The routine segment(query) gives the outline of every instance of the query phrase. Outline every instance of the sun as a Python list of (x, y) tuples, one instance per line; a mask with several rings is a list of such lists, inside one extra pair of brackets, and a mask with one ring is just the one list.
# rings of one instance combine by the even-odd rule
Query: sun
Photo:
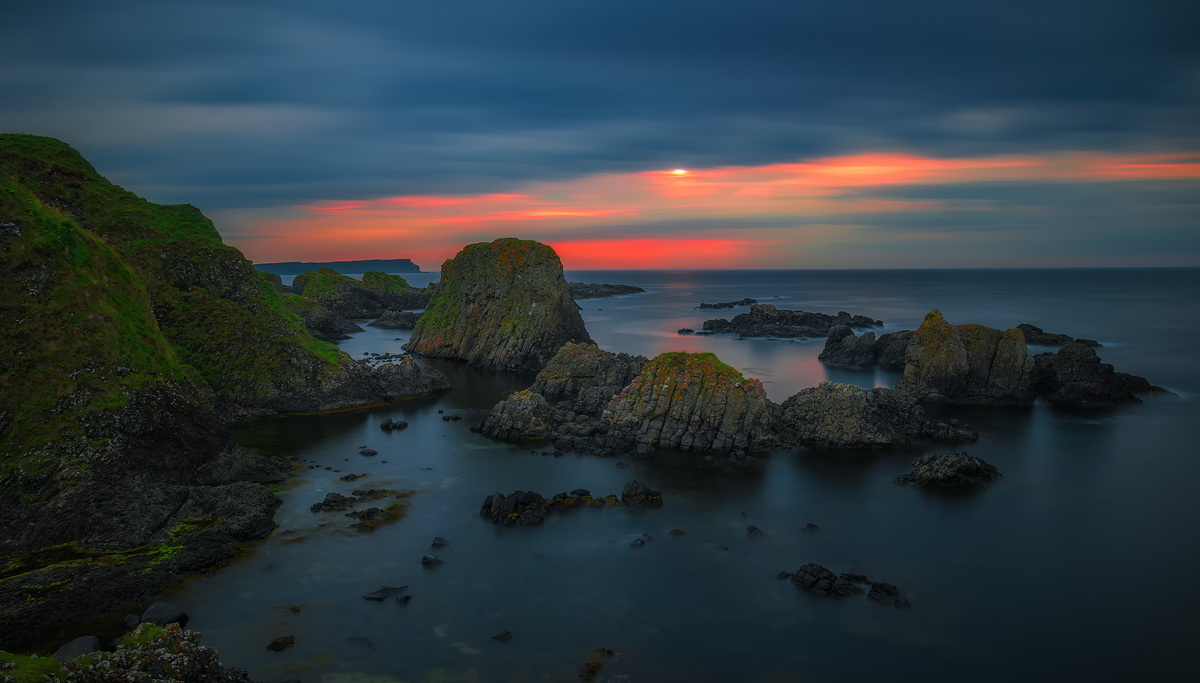
[(674, 175), (684, 175), (688, 173), (688, 171), (684, 169), (674, 169), (669, 172)]

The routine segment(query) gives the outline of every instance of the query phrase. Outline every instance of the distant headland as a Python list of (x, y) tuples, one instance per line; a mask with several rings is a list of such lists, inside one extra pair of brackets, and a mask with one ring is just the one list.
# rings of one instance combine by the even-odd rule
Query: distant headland
[(330, 268), (341, 273), (361, 273), (371, 270), (392, 273), (416, 273), (421, 272), (420, 268), (409, 259), (376, 259), (370, 260), (327, 262), (318, 263), (314, 262), (289, 262), (254, 264), (255, 268), (264, 272), (281, 275), (298, 275), (310, 270), (318, 271), (322, 268)]

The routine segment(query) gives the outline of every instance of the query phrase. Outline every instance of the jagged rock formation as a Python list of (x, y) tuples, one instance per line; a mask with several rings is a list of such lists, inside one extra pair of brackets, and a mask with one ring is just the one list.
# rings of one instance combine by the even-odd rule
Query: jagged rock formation
[(704, 321), (703, 330), (715, 333), (725, 333), (736, 332), (742, 338), (759, 337), (790, 338), (826, 337), (834, 325), (843, 325), (853, 328), (867, 328), (883, 325), (882, 321), (863, 316), (853, 316), (843, 311), (834, 316), (822, 313), (786, 310), (781, 310), (770, 304), (755, 304), (750, 306), (750, 312), (737, 315), (731, 320), (720, 319)]
[(912, 471), (894, 479), (896, 484), (932, 487), (958, 487), (982, 484), (1002, 476), (997, 468), (983, 460), (963, 452), (953, 453), (927, 454), (913, 462)]
[(909, 391), (919, 399), (964, 403), (1018, 404), (1031, 402), (1034, 398), (1032, 370), (1035, 362), (1027, 349), (1022, 331), (1016, 328), (1005, 331), (973, 324), (955, 326), (946, 322), (939, 311), (928, 313), (923, 323), (913, 336), (907, 349), (904, 376), (899, 388)]
[(485, 498), (480, 510), (480, 516), (488, 518), (495, 524), (507, 526), (526, 526), (543, 523), (547, 512), (555, 512), (590, 507), (617, 507), (622, 506), (659, 508), (663, 506), (662, 494), (634, 480), (625, 484), (621, 499), (612, 494), (605, 496), (591, 496), (587, 489), (576, 489), (569, 494), (565, 492), (557, 494), (548, 500), (538, 493), (531, 491), (516, 491), (507, 495), (497, 492)]
[(737, 307), (742, 307), (756, 305), (758, 301), (747, 297), (739, 301), (711, 303), (701, 303), (697, 308), (700, 310), (714, 310), (731, 309)]
[(304, 297), (281, 293), (281, 299), (285, 309), (299, 317), (303, 322), (306, 329), (313, 337), (323, 341), (333, 342), (349, 338), (349, 334), (363, 331), (362, 327), (345, 318), (330, 311), (315, 301)]
[(277, 499), (262, 485), (244, 480), (269, 481), (281, 465), (236, 448), (228, 425), (240, 416), (335, 408), (426, 392), (446, 384), (444, 377), (412, 367), (373, 370), (307, 333), (299, 317), (288, 311), (272, 279), (259, 275), (239, 251), (223, 244), (212, 223), (193, 207), (154, 205), (106, 181), (74, 150), (57, 140), (25, 135), (0, 135), (0, 223), (18, 226), (0, 233), (0, 556), (0, 566), (25, 568), (0, 580), (0, 648), (125, 601), (147, 599), (184, 572), (196, 572), (231, 558), (239, 543), (267, 534)]
[(408, 311), (397, 311), (387, 310), (379, 318), (367, 325), (384, 329), (414, 329), (416, 324), (420, 318), (420, 314), (415, 313)]
[(711, 353), (663, 353), (646, 363), (638, 377), (611, 401), (601, 417), (608, 427), (605, 442), (622, 442), (633, 446), (639, 455), (648, 455), (654, 447), (674, 448), (682, 450), (744, 451), (773, 444), (774, 405), (768, 399), (760, 381), (746, 378), (737, 370), (721, 362)]
[(863, 368), (877, 366), (887, 370), (903, 371), (907, 347), (914, 332), (907, 329), (881, 335), (877, 338), (874, 332), (867, 332), (857, 337), (848, 325), (835, 325), (830, 331), (826, 339), (825, 346), (819, 356), (820, 360), (831, 366)]
[(1067, 335), (1044, 332), (1041, 328), (1025, 323), (1016, 326), (1024, 333), (1025, 340), (1027, 345), (1051, 346), (1062, 346), (1074, 342), (1093, 348), (1102, 348), (1101, 344), (1094, 340), (1081, 338), (1077, 339)]
[(1034, 357), (1033, 383), (1035, 394), (1053, 404), (1073, 406), (1097, 405), (1141, 401), (1136, 394), (1165, 392), (1162, 388), (1151, 385), (1146, 379), (1129, 374), (1116, 372), (1111, 364), (1103, 364), (1094, 350), (1076, 342), (1069, 342), (1057, 352), (1040, 354)]
[(552, 248), (537, 242), (506, 238), (492, 242), (468, 245), (452, 259), (443, 264), (439, 285), (405, 348), (429, 357), (466, 360), (473, 365), (500, 370), (529, 370), (542, 368), (566, 341), (591, 342), (577, 307), (570, 297), (559, 258)]
[(572, 299), (578, 300), (582, 299), (601, 298), (639, 293), (646, 293), (643, 288), (628, 285), (570, 282), (568, 286), (569, 293)]
[(493, 407), (485, 421), (470, 430), (502, 441), (519, 442), (545, 439), (550, 433), (550, 407), (543, 395), (527, 390), (523, 390), (513, 394)]
[(868, 389), (826, 381), (817, 387), (802, 390), (782, 403), (778, 430), (784, 441), (825, 448), (884, 448), (924, 439), (958, 443), (973, 441), (978, 438), (978, 433), (956, 423), (929, 419), (912, 395), (902, 391), (883, 388)]
[(601, 350), (594, 344), (569, 342), (560, 348), (558, 352), (539, 373), (530, 391), (540, 394), (558, 410), (591, 415), (596, 415), (608, 405), (612, 398), (639, 376), (643, 367), (649, 361), (643, 356), (633, 356), (623, 353), (615, 354)]

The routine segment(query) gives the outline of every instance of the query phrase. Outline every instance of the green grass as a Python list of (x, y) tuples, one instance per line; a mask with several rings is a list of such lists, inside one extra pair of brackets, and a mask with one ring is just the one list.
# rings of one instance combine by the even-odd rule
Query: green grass
[(643, 374), (648, 369), (662, 368), (667, 369), (683, 368), (694, 369), (699, 369), (704, 372), (743, 378), (742, 373), (735, 368), (719, 360), (716, 355), (710, 352), (697, 353), (681, 352), (667, 352), (654, 357), (645, 367)]
[[(12, 678), (14, 683), (44, 683), (47, 676), (54, 676), (60, 681), (65, 681), (65, 672), (56, 660), (50, 657), (24, 656), (0, 651), (0, 680), (7, 676)], [(8, 665), (14, 665), (11, 669)]]

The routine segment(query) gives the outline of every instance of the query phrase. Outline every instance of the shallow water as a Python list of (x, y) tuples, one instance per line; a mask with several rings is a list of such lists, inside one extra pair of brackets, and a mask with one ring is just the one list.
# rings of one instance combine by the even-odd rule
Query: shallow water
[[(546, 456), (485, 439), (467, 431), (498, 399), (531, 383), (531, 375), (485, 373), (457, 364), (431, 363), (449, 374), (455, 388), (443, 395), (374, 409), (246, 423), (237, 436), (247, 446), (304, 459), (301, 477), (284, 493), (277, 532), (246, 559), (220, 572), (191, 582), (165, 598), (183, 607), (226, 665), (247, 667), (256, 680), (350, 681), (570, 681), (600, 646), (617, 651), (596, 680), (703, 681), (1182, 679), (1200, 675), (1192, 650), (1200, 632), (1200, 587), (1188, 578), (1200, 557), (1194, 527), (1200, 508), (1195, 488), (1200, 472), (1192, 432), (1200, 417), (1197, 323), (1200, 270), (1114, 271), (568, 272), (569, 279), (642, 285), (649, 294), (581, 301), (589, 331), (605, 349), (652, 355), (665, 350), (709, 351), (764, 383), (774, 401), (825, 379), (894, 387), (895, 373), (826, 370), (816, 359), (823, 343), (678, 336), (675, 329), (746, 311), (695, 311), (696, 304), (752, 297), (784, 307), (866, 314), (886, 321), (886, 330), (912, 328), (935, 306), (951, 321), (1010, 327), (1022, 322), (1104, 343), (1103, 360), (1178, 392), (1133, 406), (1079, 413), (1035, 408), (940, 408), (978, 427), (982, 438), (966, 450), (995, 464), (1005, 476), (987, 489), (960, 495), (934, 495), (890, 483), (919, 454), (939, 447), (877, 452), (773, 454), (741, 467), (667, 451), (648, 461)], [(522, 489), (549, 495), (582, 486), (597, 494), (617, 493), (633, 477), (662, 490), (667, 504), (659, 510), (587, 509), (549, 515), (540, 528), (500, 528), (477, 515), (485, 495)], [(862, 595), (842, 600), (816, 598), (774, 577), (810, 561), (897, 584), (914, 607), (906, 611), (872, 604)], [(384, 487), (415, 490), (405, 519), (366, 535), (349, 530), (346, 517), (308, 512), (327, 492)], [(396, 352), (409, 333), (370, 328), (342, 344), (349, 353)], [(380, 586), (404, 584), (413, 600), (405, 605), (364, 601), (362, 595)], [(264, 651), (271, 638), (294, 634), (297, 646), (281, 654)], [(385, 434), (377, 426), (386, 416), (410, 421), (408, 430)], [(444, 566), (425, 570), (418, 560), (429, 552), (445, 558)], [(354, 484), (335, 480), (349, 472), (371, 474)], [(654, 539), (639, 549), (629, 543), (645, 531)], [(503, 629), (514, 633), (511, 643), (489, 639)], [(438, 410), (465, 416), (460, 422), (443, 422)], [(749, 523), (764, 529), (764, 537), (746, 538)], [(445, 536), (451, 545), (431, 550), (433, 536)], [(379, 451), (375, 457), (358, 456), (359, 445)]]

